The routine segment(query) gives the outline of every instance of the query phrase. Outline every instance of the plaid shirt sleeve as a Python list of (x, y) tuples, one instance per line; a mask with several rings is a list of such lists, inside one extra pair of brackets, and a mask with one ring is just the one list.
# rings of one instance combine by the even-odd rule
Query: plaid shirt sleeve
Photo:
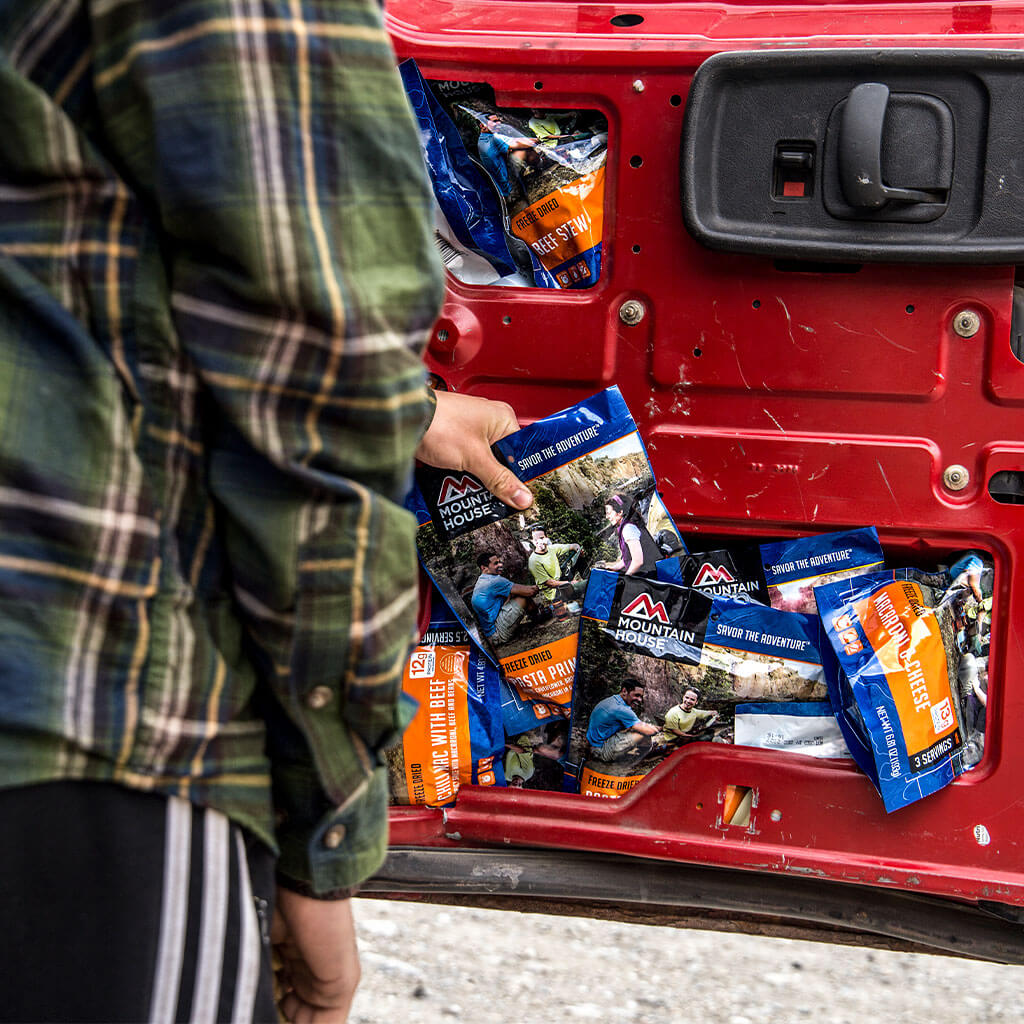
[(442, 279), (430, 237), (428, 194), (416, 137), (376, 4), (354, 0), (318, 3), (152, 1), (93, 4), (94, 89), (121, 174), (157, 207), (174, 326), (206, 393), (209, 485), (217, 504), (236, 597), (263, 672), (282, 872), (318, 893), (353, 886), (377, 868), (386, 848), (386, 791), (379, 753), (407, 722), (400, 703), (402, 668), (411, 641), (417, 597), (413, 525), (400, 503), (429, 408), (419, 350), (441, 299)]

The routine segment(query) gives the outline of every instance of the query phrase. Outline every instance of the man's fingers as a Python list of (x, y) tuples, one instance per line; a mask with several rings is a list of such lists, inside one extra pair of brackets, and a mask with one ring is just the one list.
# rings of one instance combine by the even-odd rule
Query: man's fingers
[(520, 428), (512, 407), (505, 403), (447, 392), (436, 392), (437, 406), (434, 417), (417, 451), (417, 458), (434, 467), (465, 470), (473, 474), (498, 498), (512, 507), (524, 509), (532, 503), (532, 495), (512, 473), (496, 460), (489, 447), (495, 442)]
[(488, 452), (479, 459), (480, 466), (470, 465), (466, 467), (484, 484), (489, 491), (506, 504), (519, 509), (525, 509), (533, 503), (533, 494), (507, 468), (503, 467)]

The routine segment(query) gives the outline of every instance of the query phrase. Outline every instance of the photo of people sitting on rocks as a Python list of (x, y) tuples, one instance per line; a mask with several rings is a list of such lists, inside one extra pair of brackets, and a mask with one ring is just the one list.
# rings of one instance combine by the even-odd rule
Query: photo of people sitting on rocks
[(514, 513), (445, 542), (431, 522), (420, 527), (417, 541), (425, 566), (444, 592), (446, 580), (457, 594), (453, 604), (477, 626), (482, 644), (500, 663), (554, 641), (575, 635), (589, 571), (596, 565), (634, 574), (654, 576), (656, 560), (683, 551), (682, 542), (655, 489), (654, 480), (638, 436), (634, 433), (525, 483), (535, 495), (534, 505), (525, 513)]

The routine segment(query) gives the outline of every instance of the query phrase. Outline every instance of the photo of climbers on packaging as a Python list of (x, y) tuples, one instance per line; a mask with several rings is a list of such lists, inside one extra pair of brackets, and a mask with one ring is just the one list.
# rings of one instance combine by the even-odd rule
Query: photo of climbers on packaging
[[(470, 474), (420, 467), (410, 505), (419, 520), (417, 543), (422, 563), (468, 631), (501, 668), (505, 680), (515, 692), (519, 708), (529, 708), (537, 723), (568, 714), (576, 662), (577, 626), (588, 575), (595, 563), (623, 564), (628, 557), (630, 572), (653, 571), (656, 559), (682, 549), (682, 542), (658, 495), (646, 453), (635, 424), (618, 389), (611, 388), (560, 413), (541, 419), (495, 444), (495, 453), (533, 492), (535, 503), (524, 514), (499, 502)], [(517, 724), (506, 731), (526, 732)]]
[[(402, 64), (402, 77), (426, 140), (424, 154), (438, 204), (444, 215), (441, 250), (452, 273), (471, 283), (526, 284), (544, 288), (573, 289), (592, 287), (601, 277), (604, 189), (608, 131), (606, 118), (596, 111), (502, 107), (496, 104), (492, 87), (484, 83), (424, 80), (411, 60)], [(465, 276), (476, 273), (464, 249), (486, 258), (494, 269), (491, 279)], [(519, 266), (520, 278), (510, 276), (506, 256)], [(504, 233), (504, 245), (493, 237)]]
[(504, 743), (497, 669), (478, 650), (436, 589), (432, 592), (430, 624), (407, 660), (403, 680), (403, 693), (419, 705), (400, 743), (386, 751), (391, 803), (442, 806), (453, 802), (461, 785), (493, 786), (503, 784), (502, 755)]
[(670, 752), (696, 741), (734, 743), (734, 717), (737, 704), (754, 701), (779, 703), (823, 700), (827, 695), (819, 650), (820, 627), (814, 617), (779, 611), (747, 601), (711, 596), (698, 590), (597, 569), (590, 575), (580, 631), (579, 657), (567, 769), (583, 796), (618, 797), (633, 787)]

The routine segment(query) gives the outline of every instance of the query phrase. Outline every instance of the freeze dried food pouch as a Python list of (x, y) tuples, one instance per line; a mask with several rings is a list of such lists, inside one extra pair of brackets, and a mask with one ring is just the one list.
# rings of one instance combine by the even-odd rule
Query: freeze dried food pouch
[(409, 504), (418, 519), (417, 544), (422, 563), (472, 637), (494, 660), (519, 702), (538, 724), (552, 717), (568, 717), (576, 662), (577, 626), (588, 574), (597, 559), (623, 564), (624, 551), (637, 571), (654, 572), (655, 561), (683, 544), (659, 496), (641, 438), (619, 390), (613, 387), (561, 412), (539, 420), (493, 445), (495, 453), (532, 492), (536, 501), (524, 514), (501, 503), (470, 473), (419, 467)]
[(734, 550), (722, 549), (684, 554), (657, 561), (656, 569), (659, 580), (697, 589), (714, 596), (722, 596), (768, 604), (768, 592), (760, 562), (760, 552), (755, 546), (748, 546)]
[(825, 758), (850, 758), (850, 753), (829, 701), (783, 702), (738, 704), (735, 713), (735, 741), (736, 745), (798, 753)]
[(883, 567), (884, 557), (875, 527), (867, 527), (761, 545), (762, 562), (772, 608), (815, 615), (814, 586), (858, 575)]
[(596, 111), (526, 111), (497, 107), (481, 85), (473, 93), (466, 82), (448, 106), (468, 150), (475, 153), (502, 201), (508, 231), (528, 247), (536, 286), (568, 289), (592, 287), (599, 280), (601, 269), (605, 170), (607, 154), (607, 120)]
[(504, 742), (501, 718), (498, 672), (471, 642), (470, 638), (436, 590), (432, 596), (430, 624), (406, 663), (402, 692), (417, 701), (419, 706), (400, 743), (387, 751), (391, 803), (438, 806), (452, 803), (462, 784), (490, 786), (503, 784), (501, 758)]
[(487, 179), (469, 155), (457, 128), (421, 75), (415, 62), (410, 59), (400, 63), (399, 71), (414, 114), (418, 123), (422, 152), (437, 204), (437, 243), (445, 263), (460, 279), (476, 283), (492, 283), (515, 273), (516, 265), (502, 227), (502, 213)]
[(579, 665), (573, 706), (568, 773), (578, 779), (579, 791), (588, 796), (616, 797), (629, 790), (670, 752), (695, 741), (732, 742), (735, 706), (746, 701), (817, 701), (827, 696), (818, 648), (819, 624), (813, 617), (781, 612), (761, 605), (710, 596), (695, 589), (595, 570), (591, 573), (580, 631)]
[(852, 755), (877, 788), (889, 813), (937, 791), (963, 772), (964, 729), (958, 690), (959, 653), (956, 647), (951, 604), (942, 602), (940, 593), (913, 578), (913, 572), (878, 572), (816, 587), (815, 591), (820, 615), (838, 662), (838, 670), (829, 674), (829, 694)]

